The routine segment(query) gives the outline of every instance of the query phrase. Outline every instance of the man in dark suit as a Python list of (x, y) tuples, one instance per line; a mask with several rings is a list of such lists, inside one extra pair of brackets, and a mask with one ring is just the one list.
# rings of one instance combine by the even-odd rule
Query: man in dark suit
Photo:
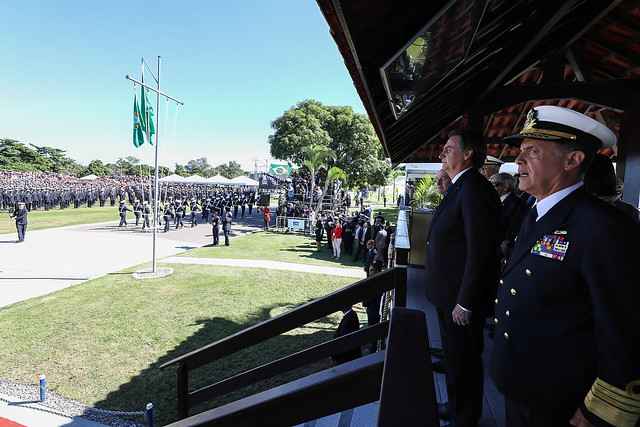
[(499, 269), (498, 250), (500, 235), (498, 224), (500, 202), (496, 192), (487, 179), (478, 172), (485, 159), (486, 148), (480, 136), (467, 130), (450, 134), (441, 154), (442, 168), (449, 176), (452, 182), (432, 221), (427, 240), (426, 273), (426, 292), (429, 299), (437, 308), (446, 361), (449, 410), (457, 427), (477, 426), (482, 411), (483, 391), (483, 375), (481, 355), (483, 348), (483, 332), (484, 319), (488, 314)]
[(499, 173), (490, 178), (491, 183), (500, 197), (502, 207), (500, 217), (500, 227), (503, 233), (501, 247), (502, 256), (508, 256), (509, 252), (512, 248), (513, 242), (520, 228), (522, 222), (528, 210), (527, 203), (515, 194), (515, 181), (514, 177), (507, 173)]
[(521, 151), (516, 161), (520, 178), (519, 187), (536, 198), (536, 202), (527, 215), (518, 234), (513, 251), (500, 279), (495, 309), (495, 337), (490, 371), (496, 385), (505, 397), (506, 423), (509, 427), (602, 426), (636, 426), (640, 418), (640, 313), (638, 307), (640, 296), (637, 274), (637, 245), (640, 240), (640, 227), (621, 211), (585, 191), (582, 178), (598, 148), (615, 144), (616, 136), (602, 124), (575, 111), (555, 106), (539, 106), (530, 111), (523, 129), (515, 136)]
[(18, 202), (17, 206), (13, 213), (11, 217), (15, 219), (16, 226), (18, 237), (17, 243), (24, 242), (28, 220), (27, 218), (28, 214), (28, 210), (27, 210), (24, 202)]

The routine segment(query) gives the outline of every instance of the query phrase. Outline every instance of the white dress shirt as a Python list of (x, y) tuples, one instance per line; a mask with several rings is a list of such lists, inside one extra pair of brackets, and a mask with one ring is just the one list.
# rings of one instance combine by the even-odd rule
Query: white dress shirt
[(457, 174), (451, 179), (452, 184), (453, 184), (467, 171), (471, 169), (471, 167), (470, 167), (461, 171)]
[[(457, 174), (451, 179), (452, 185), (467, 171), (471, 169), (470, 167), (461, 171)], [(458, 304), (456, 305), (461, 308), (461, 309), (466, 312), (470, 312), (472, 311)]]
[(501, 196), (500, 195), (500, 199), (501, 203), (505, 203), (504, 202), (509, 195), (511, 195), (511, 192), (509, 192), (505, 194)]
[(538, 221), (550, 210), (558, 203), (565, 198), (578, 189), (584, 185), (583, 181), (582, 181), (556, 192), (536, 202), (533, 206), (535, 206), (537, 210), (538, 214), (536, 221)]

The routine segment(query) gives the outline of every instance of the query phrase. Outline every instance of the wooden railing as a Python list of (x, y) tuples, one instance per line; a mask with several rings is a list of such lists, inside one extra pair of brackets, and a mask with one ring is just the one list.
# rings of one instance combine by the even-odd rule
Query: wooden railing
[[(181, 356), (161, 365), (161, 369), (177, 365), (177, 400), (178, 416), (183, 419), (189, 415), (189, 410), (195, 405), (247, 385), (305, 365), (333, 354), (342, 353), (377, 339), (386, 337), (388, 324), (384, 323), (355, 332), (236, 375), (213, 384), (191, 391), (189, 385), (189, 374), (192, 370), (249, 347), (297, 328), (338, 311), (345, 307), (367, 300), (383, 292), (393, 290), (395, 306), (406, 307), (406, 270), (402, 268), (393, 268), (374, 275), (274, 318), (255, 325), (223, 339)], [(382, 360), (359, 358), (360, 363), (352, 363), (350, 374), (343, 378), (353, 378), (364, 375), (373, 378), (381, 372), (375, 373), (382, 368)], [(315, 392), (336, 381), (324, 379), (311, 388)], [(206, 424), (174, 424), (178, 425), (208, 425)], [(308, 415), (312, 416), (314, 412), (309, 410)], [(345, 404), (354, 404), (345, 400)], [(322, 412), (322, 407), (316, 412)]]
[[(427, 342), (425, 317), (422, 311), (397, 307), (392, 310), (390, 321), (367, 329), (372, 336), (376, 336), (372, 329), (389, 330), (387, 351), (371, 354), (283, 385), (173, 423), (169, 427), (205, 426), (228, 427), (277, 427), (302, 423), (379, 400), (378, 427), (393, 427), (401, 425), (439, 426), (433, 379)], [(357, 333), (340, 338), (348, 341), (353, 340)], [(357, 341), (363, 343), (364, 337)]]

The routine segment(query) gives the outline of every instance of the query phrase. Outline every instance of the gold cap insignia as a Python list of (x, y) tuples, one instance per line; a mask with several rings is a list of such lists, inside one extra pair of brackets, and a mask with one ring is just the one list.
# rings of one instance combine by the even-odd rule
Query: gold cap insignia
[(522, 133), (531, 132), (536, 131), (535, 127), (537, 126), (537, 112), (536, 110), (532, 108), (527, 114), (525, 123), (521, 132)]

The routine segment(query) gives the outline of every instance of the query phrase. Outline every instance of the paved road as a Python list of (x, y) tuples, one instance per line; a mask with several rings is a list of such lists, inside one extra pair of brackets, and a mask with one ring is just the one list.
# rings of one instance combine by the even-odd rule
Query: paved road
[[(0, 234), (0, 308), (26, 299), (47, 294), (84, 281), (133, 266), (152, 261), (152, 233), (143, 231), (130, 223), (128, 227), (118, 228), (116, 222), (98, 224), (73, 226), (28, 232), (24, 243), (15, 243), (16, 234)], [(167, 233), (158, 233), (156, 247), (158, 259), (211, 243), (211, 226), (202, 224), (192, 228), (185, 221), (185, 227), (179, 230), (172, 229)], [(255, 216), (247, 219), (239, 219), (232, 229), (232, 236), (236, 236), (259, 229), (259, 218)]]

